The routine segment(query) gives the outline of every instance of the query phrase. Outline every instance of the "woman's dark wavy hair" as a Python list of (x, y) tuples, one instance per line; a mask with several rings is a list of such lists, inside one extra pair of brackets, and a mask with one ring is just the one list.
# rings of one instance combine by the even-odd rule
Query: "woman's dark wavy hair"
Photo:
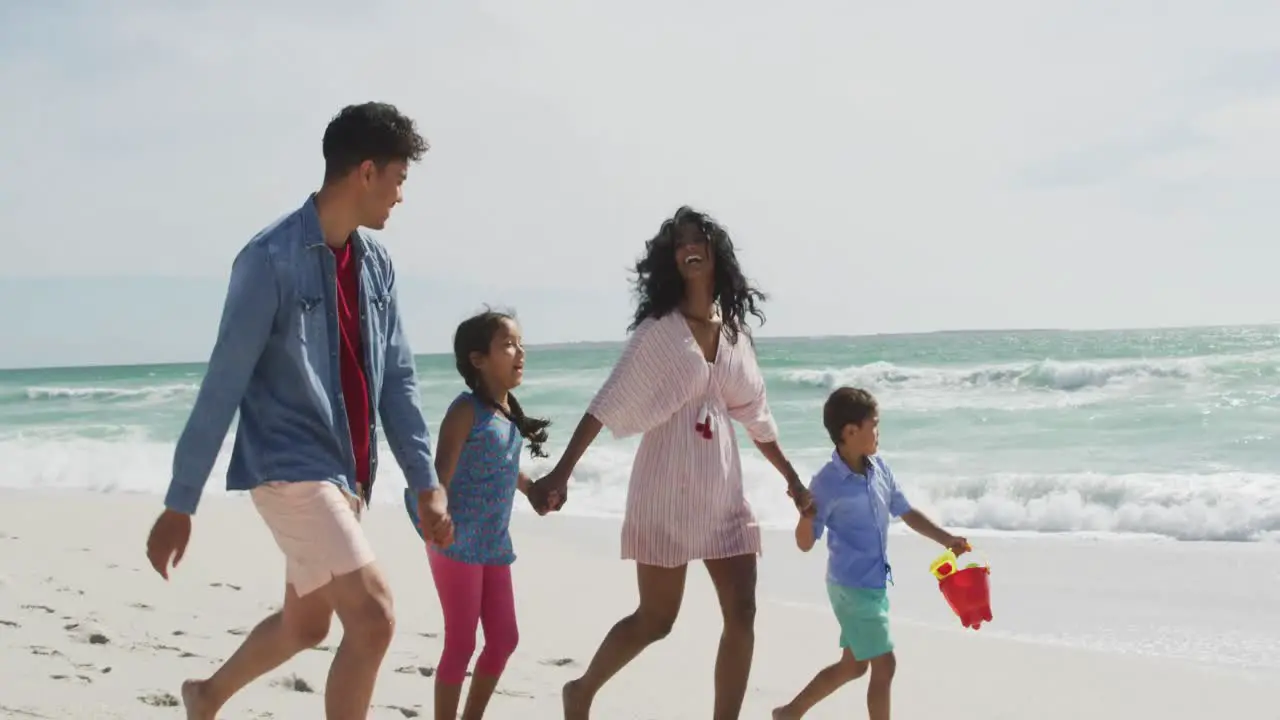
[(548, 439), (547, 429), (551, 420), (527, 416), (513, 393), (508, 394), (509, 413), (500, 406), (484, 386), (480, 371), (471, 363), (471, 353), (488, 354), (494, 337), (502, 326), (503, 320), (515, 320), (514, 314), (486, 310), (463, 321), (456, 329), (453, 342), (456, 368), (467, 386), (475, 395), (505, 415), (529, 443), (529, 451), (535, 457), (548, 457), (542, 446)]
[(708, 215), (683, 205), (674, 215), (663, 222), (655, 236), (646, 242), (645, 253), (635, 265), (633, 285), (638, 301), (634, 317), (628, 329), (633, 331), (647, 318), (661, 318), (677, 308), (684, 296), (684, 282), (675, 262), (676, 240), (684, 228), (693, 228), (706, 239), (714, 258), (714, 301), (719, 307), (722, 321), (731, 341), (736, 342), (740, 333), (752, 336), (746, 320), (747, 313), (753, 315), (763, 324), (766, 316), (759, 306), (768, 296), (752, 285), (744, 275), (737, 260), (732, 241), (726, 230)]

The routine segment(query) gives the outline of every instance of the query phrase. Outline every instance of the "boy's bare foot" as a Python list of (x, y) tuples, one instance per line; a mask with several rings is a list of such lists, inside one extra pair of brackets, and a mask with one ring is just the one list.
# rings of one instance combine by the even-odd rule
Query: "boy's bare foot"
[(773, 710), (772, 715), (772, 720), (798, 720), (801, 716), (793, 713), (787, 705)]
[(216, 720), (217, 708), (211, 706), (205, 696), (204, 689), (204, 681), (190, 680), (183, 683), (181, 691), (183, 704), (186, 710), (186, 720)]
[(563, 686), (562, 693), (564, 712), (564, 720), (589, 720), (590, 701), (584, 697), (578, 679), (567, 683)]

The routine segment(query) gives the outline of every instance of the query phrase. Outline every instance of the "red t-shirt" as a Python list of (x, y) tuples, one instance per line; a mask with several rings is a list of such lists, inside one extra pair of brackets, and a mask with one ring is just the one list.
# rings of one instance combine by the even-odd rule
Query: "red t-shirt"
[(360, 312), (360, 271), (352, 245), (349, 241), (340, 249), (333, 249), (337, 265), (337, 304), (340, 338), (339, 365), (341, 384), (349, 425), (356, 466), (356, 481), (361, 495), (367, 491), (370, 474), (371, 431), (369, 391), (365, 370)]

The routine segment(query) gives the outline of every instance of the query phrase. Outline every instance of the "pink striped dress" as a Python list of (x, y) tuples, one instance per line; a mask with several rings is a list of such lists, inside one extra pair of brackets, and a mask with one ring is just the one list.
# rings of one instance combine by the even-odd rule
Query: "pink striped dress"
[[(587, 409), (616, 437), (644, 434), (632, 466), (622, 533), (622, 557), (655, 566), (678, 567), (691, 561), (761, 553), (761, 536), (754, 513), (745, 497), (736, 433), (730, 419), (741, 422), (752, 439), (763, 442), (776, 440), (777, 428), (767, 402), (763, 379), (749, 340), (743, 334), (735, 344), (722, 334), (714, 364), (707, 362), (683, 315), (675, 311), (659, 319), (646, 319), (635, 329), (614, 369)], [(699, 430), (709, 418), (710, 438)]]

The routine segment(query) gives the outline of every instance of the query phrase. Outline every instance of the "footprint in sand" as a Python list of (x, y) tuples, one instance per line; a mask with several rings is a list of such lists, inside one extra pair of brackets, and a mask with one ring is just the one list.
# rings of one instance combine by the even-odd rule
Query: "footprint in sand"
[(181, 648), (174, 646), (161, 643), (152, 643), (150, 644), (142, 644), (157, 650), (171, 651), (174, 652), (182, 652)]
[(139, 602), (136, 602), (129, 605), (133, 608), (140, 610), (153, 610), (153, 607), (147, 604)]
[(73, 634), (78, 641), (94, 645), (102, 645), (109, 644), (110, 640), (105, 634), (81, 623), (71, 623), (64, 626), (64, 630)]
[(315, 692), (308, 682), (296, 675), (290, 675), (275, 680), (272, 684), (278, 687), (296, 692), (307, 693)]
[(0, 705), (0, 716), (4, 717), (41, 718), (49, 718), (49, 716), (31, 710), (4, 705)]
[(63, 656), (61, 652), (55, 649), (37, 645), (33, 645), (28, 647), (31, 654), (40, 656), (55, 657)]
[(432, 677), (435, 673), (435, 668), (428, 666), (420, 666), (406, 665), (395, 669), (395, 673), (406, 674), (412, 674), (416, 673), (424, 677)]
[(181, 704), (180, 700), (172, 694), (165, 692), (159, 693), (151, 693), (144, 695), (138, 697), (138, 700), (144, 704), (155, 707), (179, 707)]
[(571, 658), (549, 658), (538, 661), (540, 665), (552, 667), (566, 667), (576, 665), (576, 661)]
[(241, 636), (245, 635), (249, 632), (248, 629), (242, 628), (234, 628), (227, 630), (227, 633), (233, 635), (237, 636)]
[(179, 647), (162, 643), (152, 642), (140, 642), (132, 645), (130, 650), (140, 650), (138, 649), (157, 651), (172, 652), (177, 653), (180, 658), (188, 658), (201, 657), (200, 655), (184, 650)]
[(0, 626), (15, 628), (20, 628), (21, 626), (20, 624), (14, 621), (0, 619)]
[(534, 695), (533, 694), (521, 691), (500, 689), (496, 689), (493, 694), (508, 697), (526, 699), (533, 699)]
[(90, 677), (83, 675), (78, 675), (72, 676), (60, 674), (50, 675), (50, 678), (56, 680), (77, 680), (84, 684), (88, 684), (92, 683), (92, 679)]
[(215, 583), (210, 583), (210, 587), (219, 588), (225, 587), (235, 591), (240, 591), (243, 587), (233, 584), (229, 583), (217, 582), (213, 582)]
[(20, 606), (22, 609), (32, 611), (41, 611), (47, 614), (54, 614), (56, 611), (48, 606), (36, 604), (25, 604)]
[(401, 706), (385, 705), (384, 708), (400, 712), (403, 717), (408, 718), (415, 718), (420, 717), (421, 713), (415, 709)]

